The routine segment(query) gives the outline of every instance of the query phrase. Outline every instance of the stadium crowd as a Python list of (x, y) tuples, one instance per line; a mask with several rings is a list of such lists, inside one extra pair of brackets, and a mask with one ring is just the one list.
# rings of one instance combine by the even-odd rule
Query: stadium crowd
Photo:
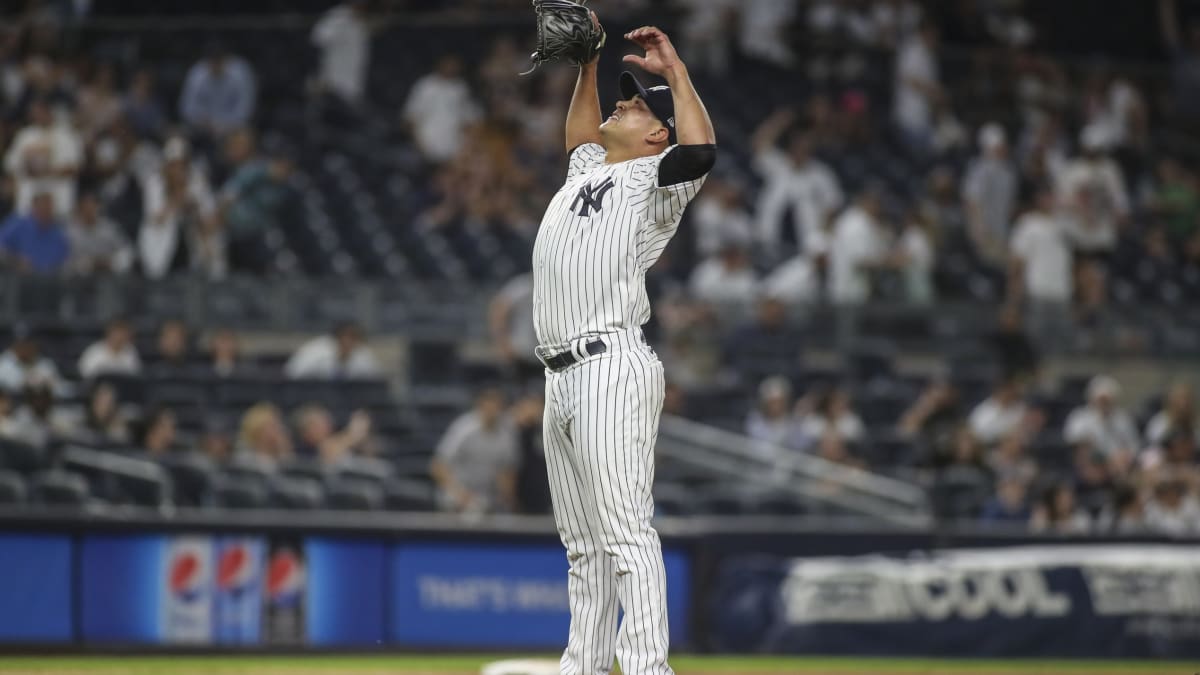
[[(1056, 429), (1038, 400), (1042, 360), (1097, 346), (1135, 354), (1151, 348), (1145, 335), (1119, 322), (1115, 301), (1185, 303), (1200, 290), (1200, 185), (1192, 159), (1155, 130), (1188, 131), (1200, 90), (1194, 70), (1200, 32), (1176, 16), (1174, 2), (1159, 2), (1170, 77), (1166, 83), (1098, 65), (1081, 78), (1046, 46), (1017, 4), (970, 8), (954, 20), (914, 0), (676, 0), (679, 43), (702, 86), (743, 68), (790, 76), (800, 94), (746, 111), (720, 100), (713, 117), (743, 125), (744, 148), (731, 139), (680, 235), (648, 279), (656, 304), (655, 342), (673, 380), (672, 406), (686, 413), (688, 392), (732, 381), (759, 398), (744, 425), (747, 435), (855, 467), (873, 464), (859, 449), (883, 432), (921, 441), (910, 463), (954, 501), (953, 516), (1020, 522), (1048, 531), (1200, 531), (1194, 400), (1182, 383), (1133, 413), (1120, 406), (1119, 384), (1098, 374)], [(291, 138), (260, 147), (258, 65), (215, 42), (173, 83), (151, 65), (95, 59), (73, 48), (82, 17), (56, 3), (36, 3), (0, 31), (0, 212), (0, 266), (19, 273), (75, 276), (272, 275), (274, 240), (298, 218), (295, 158), (305, 139)], [(309, 38), (318, 58), (306, 90), (311, 109), (341, 125), (376, 116), (394, 125), (421, 158), (408, 201), (416, 206), (406, 226), (420, 232), (494, 233), (528, 247), (563, 164), (560, 129), (575, 75), (570, 68), (546, 68), (518, 80), (528, 61), (514, 37), (500, 36), (477, 61), (447, 52), (406, 89), (400, 110), (380, 110), (369, 76), (372, 43), (386, 27), (386, 11), (362, 0), (337, 4), (314, 23)], [(856, 411), (857, 386), (800, 386), (806, 317), (814, 306), (833, 307), (841, 337), (853, 335), (858, 310), (873, 301), (927, 308), (949, 297), (991, 304), (1000, 318), (988, 346), (1003, 365), (989, 395), (977, 401), (935, 376), (895, 419), (865, 422)], [(510, 408), (490, 389), (448, 431), (436, 450), (432, 473), (448, 509), (471, 511), (517, 509), (523, 467), (536, 455), (537, 402), (525, 398)], [(0, 363), (10, 394), (0, 400), (3, 435), (38, 443), (50, 431), (126, 434), (154, 453), (179, 444), (170, 410), (146, 410), (130, 425), (112, 390), (94, 386), (78, 411), (59, 410), (53, 403), (60, 377), (20, 333)], [(236, 441), (227, 421), (195, 443), (218, 456), (236, 446), (267, 462), (298, 450), (328, 460), (371, 449), (370, 419), (356, 414), (338, 431), (318, 406), (297, 411), (289, 428), (277, 408), (257, 404), (245, 412)], [(191, 345), (186, 325), (164, 321), (154, 360), (143, 363), (124, 321), (114, 320), (74, 366), (84, 381), (107, 373), (171, 367)], [(526, 317), (531, 290), (527, 276), (516, 276), (499, 292), (489, 317), (499, 358), (525, 381), (539, 376)], [(346, 351), (343, 338), (319, 337), (295, 355), (287, 368), (325, 377), (381, 373), (366, 352)], [(211, 371), (219, 375), (238, 368), (236, 333), (211, 330)], [(1041, 471), (1033, 447), (1050, 436), (1062, 440), (1070, 469), (1062, 477)], [(603, 18), (633, 15), (651, 3), (625, 1)], [(881, 56), (890, 73), (878, 88), (872, 66)], [(986, 93), (984, 112), (971, 98)]]

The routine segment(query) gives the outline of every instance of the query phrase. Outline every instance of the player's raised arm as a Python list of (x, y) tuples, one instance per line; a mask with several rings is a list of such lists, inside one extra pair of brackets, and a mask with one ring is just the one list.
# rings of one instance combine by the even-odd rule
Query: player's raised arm
[(623, 60), (636, 65), (649, 72), (664, 78), (671, 90), (674, 106), (676, 136), (679, 145), (711, 145), (716, 143), (715, 132), (707, 111), (693, 85), (686, 68), (666, 34), (656, 27), (643, 27), (627, 33), (625, 37), (639, 45), (645, 52), (645, 56), (626, 55)]
[[(602, 122), (602, 117), (597, 88), (597, 68), (599, 56), (599, 51), (591, 61), (580, 65), (579, 73), (567, 116), (565, 134), (565, 148), (568, 153), (584, 143), (602, 143), (599, 127)], [(593, 20), (599, 27), (599, 21), (596, 14), (591, 12)]]

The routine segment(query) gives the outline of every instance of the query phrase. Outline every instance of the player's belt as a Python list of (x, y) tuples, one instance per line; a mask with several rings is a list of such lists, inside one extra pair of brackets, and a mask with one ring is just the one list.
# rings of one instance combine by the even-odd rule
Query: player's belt
[(581, 351), (587, 355), (576, 354), (575, 350), (568, 350), (555, 355), (545, 357), (541, 359), (544, 365), (553, 372), (559, 372), (581, 361), (588, 356), (592, 356), (604, 353), (609, 349), (603, 340), (594, 340), (583, 345)]

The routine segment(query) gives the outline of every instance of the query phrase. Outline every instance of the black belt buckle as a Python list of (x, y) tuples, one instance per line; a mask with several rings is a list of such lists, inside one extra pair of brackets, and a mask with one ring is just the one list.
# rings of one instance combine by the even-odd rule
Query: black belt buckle
[[(558, 354), (546, 358), (544, 362), (546, 367), (553, 372), (558, 372), (567, 368), (580, 361), (572, 351), (565, 351)], [(588, 343), (584, 346), (584, 350), (589, 355), (593, 356), (607, 352), (607, 346), (605, 342), (601, 340), (595, 340)]]

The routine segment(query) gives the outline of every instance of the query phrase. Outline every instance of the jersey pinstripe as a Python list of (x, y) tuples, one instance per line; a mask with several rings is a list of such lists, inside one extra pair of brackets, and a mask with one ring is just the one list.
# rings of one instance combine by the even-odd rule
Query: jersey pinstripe
[[(607, 350), (547, 376), (544, 422), (544, 444), (556, 524), (568, 556), (571, 623), (560, 667), (561, 675), (599, 675), (611, 672), (614, 655), (629, 675), (674, 675), (667, 662), (669, 639), (665, 574), (659, 538), (651, 523), (653, 512), (654, 449), (665, 389), (662, 363), (641, 338), (640, 327), (651, 316), (644, 277), (675, 233), (685, 207), (701, 187), (703, 178), (664, 187), (658, 185), (659, 166), (671, 149), (654, 156), (607, 165), (603, 146), (586, 143), (572, 152), (566, 181), (551, 201), (539, 230), (533, 254), (534, 325), (543, 355), (566, 351), (585, 356), (578, 346), (583, 338), (604, 340)], [(618, 609), (625, 611), (618, 631)]]
[(538, 231), (533, 254), (534, 298), (534, 321), (539, 343), (549, 350), (561, 349), (578, 337), (622, 331), (643, 325), (650, 317), (650, 306), (645, 287), (645, 275), (677, 230), (684, 209), (704, 183), (704, 177), (660, 188), (658, 184), (658, 166), (675, 145), (660, 154), (606, 165), (604, 148), (597, 144), (584, 144), (572, 151), (565, 183), (551, 200)]

